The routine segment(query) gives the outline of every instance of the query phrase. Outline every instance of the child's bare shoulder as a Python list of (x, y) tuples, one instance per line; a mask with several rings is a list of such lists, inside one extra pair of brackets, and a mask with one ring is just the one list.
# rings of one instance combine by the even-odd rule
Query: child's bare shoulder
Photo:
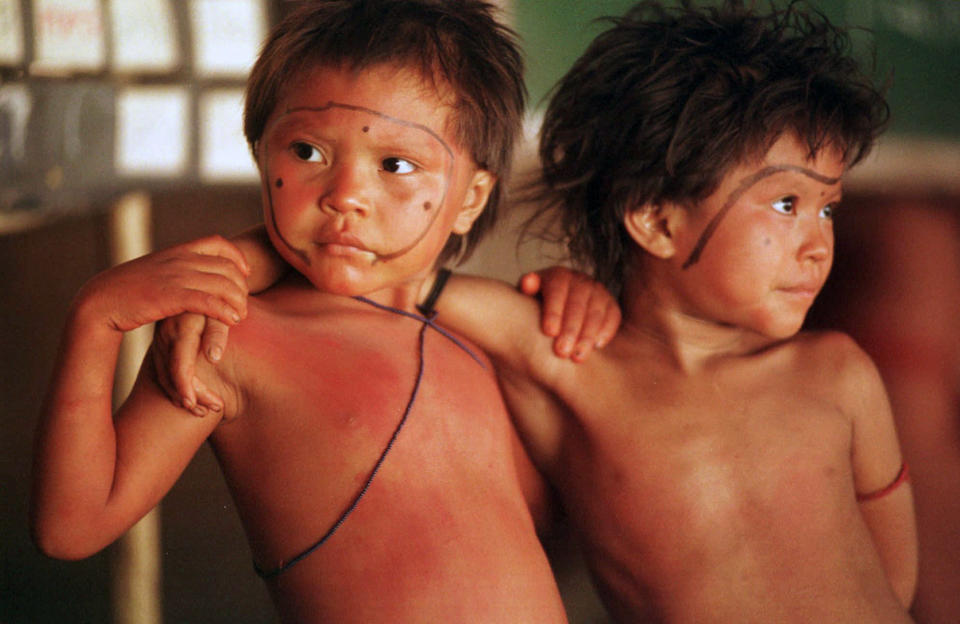
[(851, 336), (843, 332), (831, 330), (803, 331), (792, 340), (797, 356), (809, 359), (811, 364), (815, 364), (821, 368), (827, 367), (831, 371), (835, 373), (853, 373), (865, 367), (872, 368), (872, 362), (866, 353)]
[(201, 381), (224, 399), (224, 420), (232, 420), (245, 412), (251, 396), (264, 386), (284, 387), (289, 379), (296, 376), (300, 370), (309, 369), (322, 378), (326, 358), (321, 357), (337, 347), (341, 349), (350, 333), (345, 304), (332, 297), (294, 285), (280, 285), (267, 291), (248, 298), (248, 316), (231, 329), (228, 341), (221, 360), (215, 366), (202, 357), (197, 359), (197, 376)]
[(521, 293), (511, 286), (499, 280), (469, 275), (457, 274), (449, 281), (444, 295), (439, 301), (439, 324), (451, 326), (468, 335), (493, 358), (501, 374), (508, 374), (521, 378), (542, 381), (555, 378), (558, 358), (552, 356), (552, 339), (539, 331), (540, 306), (536, 299)]
[(858, 395), (883, 393), (883, 384), (878, 371), (868, 354), (847, 334), (837, 331), (803, 331), (791, 341), (796, 366), (816, 376), (818, 382), (834, 390), (838, 397), (848, 399), (844, 402), (859, 402)]

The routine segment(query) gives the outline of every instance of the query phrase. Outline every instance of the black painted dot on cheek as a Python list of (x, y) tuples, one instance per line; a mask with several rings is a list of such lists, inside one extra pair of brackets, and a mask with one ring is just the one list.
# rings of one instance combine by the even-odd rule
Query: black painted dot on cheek
[(364, 126), (362, 129), (363, 132), (365, 133), (369, 132), (369, 126)]
[(283, 186), (283, 182), (282, 178), (278, 178), (275, 183), (275, 184), (277, 188), (281, 188)]
[(429, 211), (432, 207), (432, 203), (428, 201), (423, 204), (423, 207), (425, 211)]

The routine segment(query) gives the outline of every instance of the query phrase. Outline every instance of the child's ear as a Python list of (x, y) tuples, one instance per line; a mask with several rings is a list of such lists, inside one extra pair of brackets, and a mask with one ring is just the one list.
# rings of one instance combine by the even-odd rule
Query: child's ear
[(467, 189), (462, 206), (452, 229), (453, 233), (461, 235), (466, 234), (471, 228), (475, 220), (480, 216), (497, 181), (496, 177), (488, 171), (479, 168), (474, 174)]
[(624, 218), (624, 224), (628, 233), (637, 244), (649, 253), (657, 258), (666, 259), (672, 257), (676, 252), (676, 246), (675, 235), (677, 226), (683, 218), (683, 208), (675, 204), (669, 203), (657, 205), (646, 204), (628, 212)]

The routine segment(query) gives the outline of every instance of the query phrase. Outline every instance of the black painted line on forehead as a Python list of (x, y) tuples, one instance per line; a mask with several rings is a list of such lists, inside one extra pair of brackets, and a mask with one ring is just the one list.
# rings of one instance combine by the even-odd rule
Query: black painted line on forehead
[(698, 261), (707, 243), (712, 236), (727, 213), (744, 193), (761, 180), (776, 174), (789, 171), (803, 174), (821, 183), (831, 185), (837, 184), (842, 179), (825, 176), (811, 169), (794, 165), (773, 165), (764, 168), (742, 179), (738, 185), (730, 194), (721, 208), (708, 224), (688, 258), (682, 266), (683, 269), (687, 269)]
[[(444, 205), (452, 183), (452, 176), (455, 157), (452, 150), (446, 142), (430, 128), (418, 123), (397, 118), (369, 108), (329, 101), (327, 105), (319, 107), (301, 107), (289, 108), (272, 123), (271, 127), (276, 126), (285, 116), (298, 112), (321, 112), (334, 108), (338, 108), (370, 114), (393, 123), (420, 130), (437, 140), (450, 157), (445, 177), (445, 184), (438, 208), (423, 231), (408, 245), (394, 252), (384, 253), (375, 252), (376, 258), (374, 262), (388, 261), (401, 256), (415, 247), (426, 237), (440, 213), (439, 207)], [(269, 209), (271, 222), (277, 236), (286, 247), (308, 265), (312, 263), (304, 250), (295, 247), (284, 237), (277, 224), (273, 199), (273, 190), (270, 184), (269, 162), (264, 162), (264, 173), (266, 180), (267, 201)], [(363, 132), (367, 132), (369, 128), (365, 127)]]
[(366, 113), (380, 118), (390, 122), (420, 130), (428, 134), (438, 141), (452, 159), (454, 158), (453, 151), (445, 141), (434, 131), (430, 128), (421, 124), (391, 116), (376, 110), (360, 106), (330, 101), (325, 106), (313, 107), (308, 106), (289, 108), (277, 119), (278, 123), (284, 116), (299, 112), (323, 112), (332, 108), (339, 108), (347, 110)]
[[(453, 168), (456, 160), (452, 149), (437, 133), (430, 128), (418, 123), (398, 118), (376, 110), (361, 106), (337, 102), (331, 100), (324, 106), (315, 107), (307, 106), (288, 108), (273, 124), (279, 123), (285, 116), (299, 112), (322, 112), (333, 108), (337, 108), (369, 114), (387, 121), (425, 132), (437, 141), (447, 153), (450, 159), (445, 173), (446, 177), (446, 182), (442, 196), (437, 208), (444, 206), (452, 182)], [(364, 127), (364, 132), (368, 131), (370, 127)], [(387, 254), (390, 258), (400, 252), (396, 254)], [(418, 240), (426, 236), (425, 232)]]

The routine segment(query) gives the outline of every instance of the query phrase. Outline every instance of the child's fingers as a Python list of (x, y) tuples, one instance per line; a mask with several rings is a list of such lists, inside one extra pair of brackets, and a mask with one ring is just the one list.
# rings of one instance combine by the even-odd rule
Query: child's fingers
[(214, 256), (219, 256), (227, 259), (233, 262), (246, 275), (250, 275), (250, 268), (243, 254), (237, 246), (228, 240), (218, 235), (214, 235), (187, 243), (181, 246), (195, 253)]
[(186, 288), (179, 294), (178, 305), (179, 309), (173, 313), (177, 314), (187, 312), (198, 314), (215, 319), (230, 325), (240, 322), (246, 316), (246, 302), (237, 297), (236, 293), (227, 292), (214, 293), (207, 290), (200, 290), (192, 288)]
[(175, 341), (171, 345), (166, 366), (172, 379), (172, 383), (180, 396), (184, 398), (186, 407), (192, 410), (198, 403), (198, 399), (193, 382), (195, 375), (198, 352), (201, 341), (201, 334), (206, 321), (205, 317), (197, 314), (186, 314), (178, 316), (176, 320), (178, 327)]
[[(541, 322), (543, 333), (549, 336), (558, 337), (563, 330), (569, 306), (573, 279), (573, 273), (568, 269), (560, 267), (553, 267), (539, 271), (540, 289), (542, 301)], [(572, 343), (568, 346), (572, 348)]]
[(598, 320), (594, 318), (593, 325), (588, 325), (591, 297), (593, 293), (594, 283), (579, 273), (571, 273), (568, 279), (569, 285), (562, 312), (563, 316), (561, 329), (554, 344), (554, 350), (560, 357), (568, 357), (573, 354), (579, 340), (584, 334), (584, 328), (595, 333), (598, 325)]
[[(219, 282), (219, 289), (212, 286), (209, 290), (211, 294), (215, 294), (223, 298), (233, 310), (237, 312), (239, 319), (245, 318), (247, 313), (248, 292), (245, 287), (236, 287), (233, 282), (225, 283), (222, 276), (214, 274), (207, 278)], [(204, 287), (199, 290), (208, 290), (208, 289)]]
[(620, 309), (616, 302), (602, 286), (596, 283), (594, 293), (590, 299), (581, 329), (571, 356), (574, 361), (581, 362), (585, 360), (594, 349), (602, 348), (612, 339), (619, 327), (620, 319)]
[(179, 406), (186, 407), (184, 398), (179, 395), (173, 384), (168, 372), (165, 367), (166, 363), (155, 341), (149, 352), (152, 362), (156, 381), (162, 390), (173, 403)]
[[(584, 361), (591, 351), (597, 346), (599, 334), (606, 316), (606, 307), (595, 298), (591, 297), (586, 305), (578, 335), (575, 338), (575, 344), (571, 356), (574, 361), (580, 362)], [(572, 325), (569, 329), (571, 333), (578, 330)]]
[[(539, 272), (531, 272), (523, 275), (520, 279), (518, 286), (521, 292), (529, 296), (541, 298), (541, 330), (545, 335), (555, 337), (559, 332), (561, 325), (562, 317), (558, 310), (558, 306), (549, 307), (543, 299), (542, 287), (544, 283)], [(554, 284), (554, 292), (558, 289)], [(549, 269), (543, 271), (545, 274)]]
[(170, 276), (185, 286), (192, 286), (198, 289), (213, 292), (229, 293), (236, 298), (245, 300), (249, 292), (245, 276), (232, 261), (220, 257), (200, 254), (189, 255), (175, 258), (176, 264), (169, 269)]
[(536, 272), (530, 272), (521, 276), (519, 284), (519, 288), (522, 293), (531, 296), (535, 296), (540, 293), (541, 281), (540, 275)]
[(229, 326), (221, 322), (214, 319), (208, 319), (204, 328), (201, 340), (202, 349), (208, 360), (214, 363), (218, 362), (226, 348), (229, 331)]
[(195, 377), (193, 381), (194, 390), (196, 391), (198, 407), (216, 413), (223, 413), (223, 402), (222, 398), (211, 390), (201, 381)]
[(153, 346), (154, 362), (157, 375), (163, 389), (174, 402), (192, 410), (196, 404), (196, 398), (191, 381), (194, 371), (194, 363), (204, 320), (204, 316), (192, 314), (182, 314), (177, 316), (161, 320), (156, 326)]
[[(152, 348), (151, 351), (156, 382), (171, 401), (175, 404), (185, 409), (198, 416), (202, 416), (206, 414), (206, 409), (196, 403), (194, 399), (183, 396), (181, 392), (176, 387), (166, 367), (169, 355), (164, 355), (159, 348)], [(155, 342), (154, 347), (158, 347)]]
[(610, 298), (610, 302), (607, 307), (601, 327), (597, 334), (596, 345), (597, 348), (603, 348), (611, 341), (618, 331), (622, 321), (622, 313), (619, 304), (607, 293)]

